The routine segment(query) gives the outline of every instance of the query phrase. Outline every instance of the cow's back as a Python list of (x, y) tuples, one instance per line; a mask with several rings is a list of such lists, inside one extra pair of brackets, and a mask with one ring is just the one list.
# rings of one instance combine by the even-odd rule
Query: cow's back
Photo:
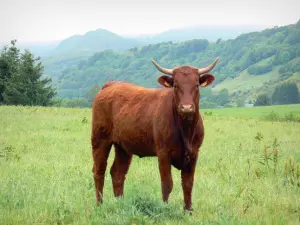
[(118, 144), (128, 151), (141, 156), (149, 155), (155, 155), (153, 131), (154, 119), (161, 115), (157, 115), (160, 110), (158, 109), (170, 91), (166, 89), (151, 89), (138, 86), (130, 83), (122, 82), (117, 82), (111, 81), (103, 86), (102, 90), (96, 95), (93, 105), (93, 129), (102, 130), (103, 137), (110, 140), (114, 143)]

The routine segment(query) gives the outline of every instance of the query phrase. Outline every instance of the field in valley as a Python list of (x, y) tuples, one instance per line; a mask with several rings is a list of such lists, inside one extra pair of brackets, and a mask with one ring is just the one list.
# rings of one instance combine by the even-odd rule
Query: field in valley
[(300, 105), (292, 106), (276, 106), (253, 108), (239, 108), (203, 110), (206, 136), (199, 157), (195, 175), (193, 194), (193, 215), (183, 214), (183, 196), (180, 180), (180, 170), (172, 169), (174, 185), (168, 205), (162, 202), (157, 158), (139, 158), (134, 156), (125, 184), (125, 194), (123, 198), (114, 199), (109, 171), (115, 153), (111, 151), (105, 180), (103, 205), (96, 207), (95, 200), (90, 140), (91, 109), (75, 109), (32, 107), (20, 107), (0, 106), (0, 224), (173, 224), (300, 224), (300, 123), (293, 119), (300, 116)]
[(201, 110), (202, 114), (207, 113), (217, 116), (230, 117), (255, 119), (259, 119), (275, 121), (292, 121), (300, 119), (300, 104), (294, 104), (292, 105), (275, 105), (265, 106), (253, 107), (227, 108), (205, 109)]

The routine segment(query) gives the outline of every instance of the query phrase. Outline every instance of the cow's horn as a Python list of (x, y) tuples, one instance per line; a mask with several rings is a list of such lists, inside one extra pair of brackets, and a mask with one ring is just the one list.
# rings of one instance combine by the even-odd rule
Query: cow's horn
[(173, 69), (168, 69), (164, 68), (159, 65), (153, 60), (152, 61), (152, 62), (157, 69), (161, 72), (165, 74), (173, 75)]
[(217, 63), (219, 59), (219, 57), (217, 57), (213, 63), (207, 67), (205, 68), (199, 68), (198, 71), (199, 76), (200, 75), (206, 73), (210, 71), (214, 68)]

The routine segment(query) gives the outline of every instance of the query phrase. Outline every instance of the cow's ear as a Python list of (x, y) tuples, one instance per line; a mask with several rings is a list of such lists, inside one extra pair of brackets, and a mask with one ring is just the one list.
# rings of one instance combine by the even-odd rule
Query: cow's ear
[(172, 77), (166, 76), (160, 76), (158, 79), (158, 83), (165, 87), (169, 88), (173, 87), (173, 81), (174, 81)]
[(204, 87), (209, 85), (213, 83), (215, 79), (215, 77), (213, 75), (209, 74), (205, 74), (201, 76), (200, 77), (199, 82), (200, 86)]

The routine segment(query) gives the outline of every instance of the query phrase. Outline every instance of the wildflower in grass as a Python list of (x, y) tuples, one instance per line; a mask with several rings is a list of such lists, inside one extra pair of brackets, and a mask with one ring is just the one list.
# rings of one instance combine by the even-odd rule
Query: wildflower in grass
[(267, 166), (268, 166), (268, 155), (267, 146), (265, 145), (264, 151), (264, 155)]
[(289, 159), (290, 169), (291, 171), (294, 176), (294, 168), (295, 170), (294, 165), (294, 157), (292, 156), (291, 155)]
[(278, 149), (275, 147), (273, 151), (273, 155), (274, 169), (274, 173), (276, 173), (277, 162), (278, 156)]
[(285, 164), (285, 175), (287, 178), (288, 174), (288, 161), (286, 159)]
[(299, 179), (300, 175), (300, 163), (297, 163), (297, 167), (296, 174), (297, 179)]
[(266, 161), (268, 158), (268, 153), (266, 145), (265, 146), (264, 150), (264, 154)]

